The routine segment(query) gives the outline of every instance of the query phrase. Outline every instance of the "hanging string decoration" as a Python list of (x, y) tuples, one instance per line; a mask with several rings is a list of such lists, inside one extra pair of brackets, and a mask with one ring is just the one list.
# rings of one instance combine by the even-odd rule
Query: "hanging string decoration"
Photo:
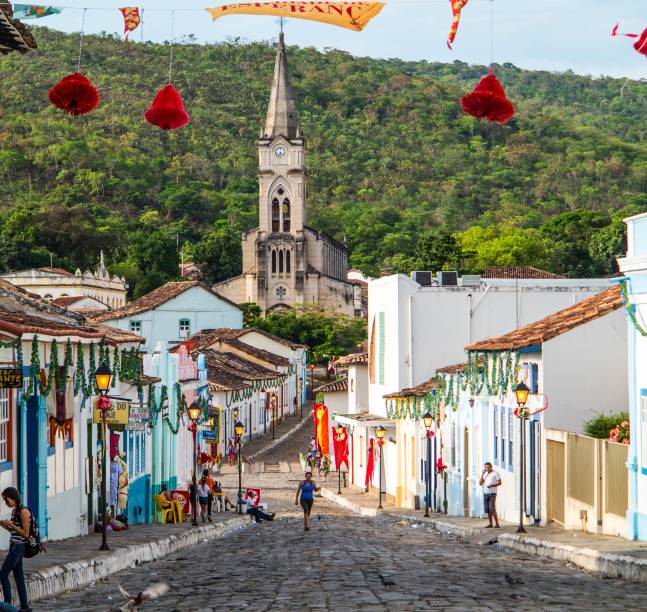
[(467, 4), (468, 0), (450, 0), (451, 9), (452, 13), (452, 23), (449, 32), (447, 41), (447, 45), (450, 50), (452, 49), (452, 43), (454, 42), (457, 32), (458, 26), (460, 21), (461, 13), (463, 9)]
[(515, 115), (515, 107), (507, 97), (503, 88), (494, 73), (490, 72), (489, 74), (482, 78), (473, 91), (462, 98), (460, 102), (465, 113), (477, 118), (483, 118), (500, 124), (504, 124)]
[(127, 44), (130, 32), (134, 31), (139, 26), (141, 21), (138, 7), (124, 7), (119, 9), (123, 16), (124, 20), (124, 40)]
[(645, 28), (641, 34), (629, 33), (618, 33), (619, 21), (614, 27), (611, 34), (614, 37), (619, 35), (638, 39), (633, 46), (636, 51), (637, 52), (647, 57), (647, 28)]
[(65, 77), (58, 82), (55, 86), (51, 88), (48, 94), (48, 98), (54, 106), (74, 116), (86, 114), (97, 108), (100, 102), (100, 95), (98, 90), (87, 77), (80, 72), (84, 35), (84, 27), (86, 8), (83, 11), (83, 18), (80, 36), (79, 49), (76, 72)]

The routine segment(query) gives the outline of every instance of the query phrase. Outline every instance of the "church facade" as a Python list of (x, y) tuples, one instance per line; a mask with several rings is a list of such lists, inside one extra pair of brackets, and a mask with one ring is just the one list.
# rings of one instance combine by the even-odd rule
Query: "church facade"
[(283, 34), (280, 34), (266, 122), (258, 142), (259, 164), (259, 226), (242, 236), (243, 270), (241, 275), (216, 284), (214, 290), (236, 303), (255, 302), (266, 312), (276, 309), (287, 308), (300, 304), (319, 304), (352, 316), (357, 314), (354, 286), (347, 280), (348, 260), (346, 245), (306, 225), (306, 144), (298, 122), (288, 69)]

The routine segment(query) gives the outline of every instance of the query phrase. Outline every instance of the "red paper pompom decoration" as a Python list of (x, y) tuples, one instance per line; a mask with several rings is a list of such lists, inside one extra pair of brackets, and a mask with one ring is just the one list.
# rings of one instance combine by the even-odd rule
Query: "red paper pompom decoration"
[(74, 116), (82, 115), (90, 112), (96, 108), (100, 102), (100, 95), (98, 90), (87, 77), (80, 73), (74, 73), (65, 77), (49, 90), (48, 97), (51, 103), (58, 108)]
[(150, 107), (144, 114), (145, 119), (150, 123), (159, 127), (164, 130), (176, 129), (184, 126), (189, 120), (189, 115), (185, 112), (182, 100), (178, 91), (169, 83), (159, 91)]
[(471, 93), (465, 96), (461, 100), (461, 106), (466, 113), (477, 118), (484, 118), (502, 124), (506, 123), (515, 113), (515, 109), (512, 103), (507, 98), (504, 90), (495, 75), (491, 72), (480, 81)]
[(647, 56), (647, 27), (639, 37), (637, 41), (633, 45), (636, 51), (641, 54)]

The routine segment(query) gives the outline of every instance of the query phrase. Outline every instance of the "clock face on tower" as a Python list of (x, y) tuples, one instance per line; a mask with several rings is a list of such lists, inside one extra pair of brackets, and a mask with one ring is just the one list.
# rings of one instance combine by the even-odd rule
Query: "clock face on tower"
[(285, 157), (287, 153), (287, 151), (285, 147), (281, 145), (278, 145), (274, 150), (274, 155), (278, 158), (280, 159)]

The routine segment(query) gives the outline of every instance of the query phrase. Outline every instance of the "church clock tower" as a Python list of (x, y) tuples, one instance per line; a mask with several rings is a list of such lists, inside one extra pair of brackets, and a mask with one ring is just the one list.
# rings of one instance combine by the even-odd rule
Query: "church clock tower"
[(280, 33), (266, 122), (258, 143), (259, 153), (259, 229), (256, 243), (258, 298), (266, 310), (275, 307), (304, 301), (304, 279), (306, 271), (306, 242), (304, 236), (306, 183), (305, 154), (305, 142), (299, 126), (290, 82), (283, 33)]

